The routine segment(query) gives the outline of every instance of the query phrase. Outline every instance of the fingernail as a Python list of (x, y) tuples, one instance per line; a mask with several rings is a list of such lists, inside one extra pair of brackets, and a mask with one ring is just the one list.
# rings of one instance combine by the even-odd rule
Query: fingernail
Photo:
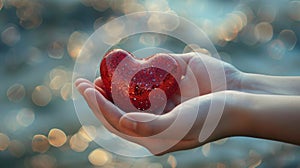
[(137, 122), (136, 122), (132, 120), (127, 119), (123, 119), (121, 123), (121, 126), (127, 129), (132, 131), (136, 131), (137, 126)]

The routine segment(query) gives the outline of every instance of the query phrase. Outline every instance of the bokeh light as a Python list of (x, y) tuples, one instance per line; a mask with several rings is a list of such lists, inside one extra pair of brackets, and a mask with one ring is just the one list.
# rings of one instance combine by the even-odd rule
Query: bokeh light
[(0, 0), (0, 12), (3, 7), (3, 0)]
[(286, 29), (284, 30), (282, 30), (279, 34), (279, 35), (278, 39), (282, 41), (287, 49), (289, 50), (293, 50), (295, 46), (297, 41), (297, 37), (294, 31)]
[(288, 5), (288, 10), (287, 8), (290, 17), (294, 20), (296, 21), (300, 21), (300, 1), (290, 1)]
[(54, 42), (50, 45), (48, 49), (48, 53), (49, 57), (56, 59), (61, 59), (64, 55), (64, 45), (60, 42), (56, 41)]
[(46, 136), (45, 135), (37, 134), (39, 135), (35, 135), (32, 139), (32, 149), (34, 152), (43, 153), (47, 152), (50, 147), (49, 141), (48, 140)]
[(35, 118), (35, 113), (30, 109), (24, 108), (20, 110), (16, 117), (17, 122), (21, 125), (21, 126), (26, 127), (32, 124)]
[(32, 93), (32, 101), (38, 106), (45, 106), (50, 102), (52, 98), (52, 94), (49, 88), (43, 85), (38, 85), (40, 86), (35, 87), (34, 91)]
[(265, 43), (271, 40), (273, 36), (273, 28), (271, 24), (267, 22), (261, 22), (257, 24), (254, 29), (254, 33), (257, 40), (262, 43)]
[(171, 167), (172, 168), (176, 168), (177, 167), (177, 163), (176, 158), (172, 155), (170, 155), (167, 160), (167, 161)]
[(103, 166), (107, 164), (111, 161), (112, 157), (110, 153), (107, 152), (102, 149), (96, 149), (94, 150), (89, 154), (88, 159), (90, 162), (92, 164), (96, 166)]
[(89, 145), (89, 142), (84, 139), (81, 138), (79, 134), (74, 134), (70, 139), (69, 144), (71, 149), (77, 152), (82, 152), (86, 150)]
[[(84, 44), (90, 35), (102, 25), (107, 34), (103, 37), (105, 44), (134, 51), (146, 47), (172, 48), (175, 53), (185, 53), (193, 51), (200, 52), (207, 55), (212, 55), (205, 47), (192, 44), (184, 44), (161, 34), (149, 33), (141, 34), (129, 40), (119, 38), (125, 33), (124, 22), (114, 22), (106, 23), (122, 15), (145, 11), (160, 11), (167, 12), (176, 16), (182, 16), (193, 22), (205, 32), (216, 47), (222, 59), (232, 64), (242, 71), (274, 75), (300, 76), (299, 70), (300, 0), (275, 1), (271, 3), (257, 0), (251, 1), (203, 1), (191, 0), (183, 1), (161, 0), (113, 0), (48, 1), (38, 0), (0, 0), (0, 114), (0, 167), (31, 167), (35, 168), (76, 167), (141, 167), (152, 168), (175, 167), (215, 167), (219, 168), (238, 167), (299, 167), (300, 152), (298, 147), (276, 142), (245, 138), (225, 138), (205, 145), (199, 148), (170, 154), (159, 157), (139, 158), (128, 158), (110, 153), (92, 141), (98, 138), (103, 139), (110, 143), (108, 133), (103, 133), (105, 128), (99, 128), (92, 125), (81, 125), (77, 118), (72, 102), (72, 77), (74, 64)], [(179, 20), (171, 20), (167, 17), (163, 18), (154, 14), (146, 20), (150, 29), (171, 32), (179, 27)], [(131, 26), (140, 26), (137, 21)]]
[(14, 140), (10, 141), (8, 148), (8, 149), (12, 156), (19, 158), (23, 156), (25, 152), (25, 147), (23, 143), (21, 141), (17, 140)]
[(10, 141), (9, 137), (6, 135), (2, 133), (0, 133), (0, 151), (2, 151), (6, 150), (9, 145)]
[(51, 145), (55, 147), (59, 147), (63, 146), (66, 142), (67, 141), (67, 137), (65, 133), (62, 130), (54, 128), (50, 130), (48, 136), (48, 140), (50, 144)]
[(69, 55), (74, 59), (76, 59), (81, 50), (82, 47), (84, 43), (88, 37), (89, 36), (85, 33), (77, 31), (73, 32), (69, 38), (67, 48)]
[(20, 34), (19, 32), (15, 26), (11, 26), (7, 28), (1, 33), (1, 36), (2, 42), (9, 46), (13, 46), (14, 45), (19, 41), (21, 37), (20, 38)]
[(268, 54), (271, 58), (279, 60), (283, 57), (286, 52), (286, 48), (283, 42), (279, 40), (273, 40), (269, 45), (267, 49)]
[(208, 157), (210, 153), (211, 145), (211, 143), (208, 143), (202, 146), (202, 154), (206, 157)]
[(82, 126), (79, 130), (78, 132), (78, 136), (84, 141), (89, 142), (93, 141), (97, 134), (97, 131), (95, 127), (93, 126)]
[(9, 100), (13, 102), (17, 102), (23, 99), (25, 95), (25, 87), (21, 84), (17, 84), (19, 83), (15, 84), (14, 84), (8, 88), (7, 92), (7, 96)]
[(57, 167), (56, 163), (56, 159), (52, 156), (44, 154), (40, 154), (40, 155), (33, 156), (30, 160), (30, 167), (37, 168), (53, 168)]

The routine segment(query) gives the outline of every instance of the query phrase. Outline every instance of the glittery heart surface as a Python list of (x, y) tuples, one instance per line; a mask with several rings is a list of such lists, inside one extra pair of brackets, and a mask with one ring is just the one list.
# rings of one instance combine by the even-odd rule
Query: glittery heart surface
[(167, 54), (159, 53), (144, 59), (140, 59), (135, 57), (130, 53), (124, 50), (119, 49), (115, 49), (108, 52), (104, 57), (100, 65), (100, 72), (104, 87), (103, 89), (106, 93), (108, 99), (114, 103), (120, 108), (126, 112), (141, 111), (155, 113), (158, 111), (163, 111), (164, 108), (168, 99), (179, 90), (178, 82), (181, 77), (181, 70), (177, 62), (174, 58)]

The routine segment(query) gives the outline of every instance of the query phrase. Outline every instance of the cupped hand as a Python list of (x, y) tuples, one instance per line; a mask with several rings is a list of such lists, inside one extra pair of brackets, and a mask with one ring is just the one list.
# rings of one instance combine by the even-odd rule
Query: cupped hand
[[(221, 103), (225, 93), (215, 91), (225, 91), (227, 82), (231, 82), (231, 90), (238, 86), (240, 72), (229, 64), (209, 56), (199, 53), (188, 53), (186, 54), (172, 54), (171, 56), (176, 59), (182, 69), (182, 78), (179, 83), (180, 87), (180, 93), (176, 93), (168, 102), (165, 110), (169, 112), (162, 115), (157, 115), (139, 112), (134, 112), (126, 113), (120, 109), (107, 99), (107, 96), (103, 89), (103, 84), (101, 78), (96, 79), (93, 83), (85, 79), (78, 79), (75, 83), (76, 87), (83, 96), (95, 115), (109, 131), (119, 136), (128, 140), (139, 144), (147, 148), (151, 152), (156, 155), (179, 150), (193, 148), (214, 140), (227, 136), (228, 126), (220, 124), (218, 126), (209, 138), (202, 142), (199, 142), (199, 135), (207, 115), (213, 98)], [(156, 136), (170, 127), (176, 121), (175, 130), (171, 130), (167, 135)], [(211, 78), (216, 75), (214, 82), (218, 82), (212, 89)], [(210, 74), (208, 73), (207, 66), (213, 72)], [(225, 80), (217, 77), (225, 75)], [(193, 88), (198, 88), (198, 92), (195, 92)], [(184, 132), (182, 138), (178, 135)], [(180, 129), (188, 127), (188, 129), (180, 130)], [(190, 123), (192, 125), (186, 125)]]
[[(230, 64), (218, 59), (203, 53), (195, 52), (189, 52), (191, 53), (179, 54), (171, 54), (172, 57), (175, 58), (181, 67), (182, 68), (183, 76), (182, 80), (180, 81), (180, 85), (182, 90), (181, 92), (185, 94), (189, 97), (194, 97), (199, 96), (218, 91), (229, 90), (239, 90), (241, 77), (243, 73)], [(199, 94), (191, 91), (194, 87), (199, 87)], [(195, 78), (197, 82), (197, 86), (192, 83), (193, 78)]]
[[(178, 81), (180, 90), (173, 94), (172, 98), (169, 98), (165, 108), (164, 113), (168, 112), (181, 103), (185, 101), (195, 97), (200, 96), (214, 92), (228, 90), (239, 90), (241, 77), (243, 73), (230, 64), (227, 63), (213, 57), (197, 52), (189, 52), (191, 53), (179, 54), (170, 54), (178, 63), (181, 69), (182, 75), (181, 73), (182, 78)], [(104, 90), (104, 86), (101, 78), (97, 78), (94, 82), (98, 90), (107, 98), (108, 98)]]
[[(147, 113), (137, 112), (125, 113), (107, 99), (95, 88), (94, 84), (87, 80), (83, 79), (78, 79), (75, 84), (80, 93), (83, 95), (86, 101), (96, 116), (109, 131), (123, 138), (141, 145), (147, 148), (152, 153), (156, 155), (160, 155), (171, 152), (181, 150), (193, 148), (218, 139), (225, 137), (229, 135), (229, 124), (223, 124), (227, 119), (223, 119), (213, 133), (203, 142), (199, 142), (199, 135), (208, 112), (213, 97), (218, 102), (222, 102), (221, 92), (193, 98), (177, 106), (168, 113), (161, 115), (156, 115)], [(167, 134), (161, 134), (161, 133), (167, 130)]]

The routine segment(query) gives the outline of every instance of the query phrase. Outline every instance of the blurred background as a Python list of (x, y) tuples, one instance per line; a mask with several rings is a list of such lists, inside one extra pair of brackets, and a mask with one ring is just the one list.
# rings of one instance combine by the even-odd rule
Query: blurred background
[[(130, 158), (116, 155), (107, 151), (92, 141), (94, 137), (89, 137), (85, 130), (94, 131), (93, 126), (82, 126), (77, 118), (71, 97), (72, 87), (72, 75), (74, 63), (85, 41), (95, 30), (110, 20), (122, 15), (140, 11), (163, 11), (175, 13), (191, 21), (200, 27), (209, 37), (216, 47), (222, 59), (231, 63), (243, 71), (274, 75), (300, 75), (300, 45), (298, 41), (300, 34), (300, 1), (278, 0), (251, 0), (247, 1), (229, 0), (189, 0), (183, 1), (161, 0), (7, 0), (0, 0), (0, 158), (0, 167), (25, 167), (42, 168), (65, 167), (120, 167), (124, 168), (139, 167), (155, 168), (168, 167), (211, 167), (215, 168), (238, 167), (296, 167), (300, 168), (300, 147), (278, 142), (242, 137), (236, 137), (223, 139), (192, 150), (177, 152), (158, 157)], [(157, 46), (171, 42), (175, 47), (177, 43), (155, 35), (142, 35), (135, 38), (137, 42), (145, 46)], [(119, 25), (106, 30), (108, 34), (115, 34), (122, 30)], [(160, 27), (159, 18), (153, 18), (147, 23), (153, 27)], [(187, 52), (191, 44), (179, 48), (176, 52)]]

